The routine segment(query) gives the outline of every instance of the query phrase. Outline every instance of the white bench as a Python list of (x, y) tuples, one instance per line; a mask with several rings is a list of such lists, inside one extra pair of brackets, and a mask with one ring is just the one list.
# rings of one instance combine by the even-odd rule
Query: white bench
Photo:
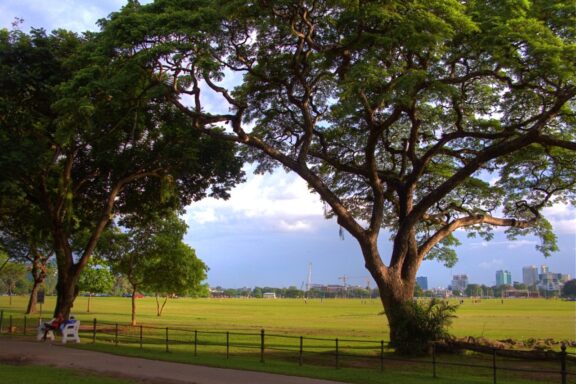
[(48, 330), (46, 333), (46, 325), (42, 323), (38, 326), (37, 331), (37, 340), (39, 341), (43, 340), (45, 332), (46, 334), (46, 339), (48, 339), (52, 341), (54, 341), (55, 336), (53, 330)]
[(80, 339), (79, 334), (78, 335), (80, 325), (80, 321), (76, 320), (72, 323), (69, 323), (64, 325), (62, 329), (62, 343), (64, 344), (70, 340), (76, 342), (76, 343), (80, 343)]

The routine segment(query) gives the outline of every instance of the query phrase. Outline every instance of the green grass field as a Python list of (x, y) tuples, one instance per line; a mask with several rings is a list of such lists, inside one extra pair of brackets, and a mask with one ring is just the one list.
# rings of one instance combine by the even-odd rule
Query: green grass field
[(4, 364), (0, 362), (0, 377), (3, 383), (18, 384), (46, 384), (63, 383), (86, 384), (138, 384), (132, 380), (109, 378), (95, 375), (84, 372), (80, 373), (72, 370), (42, 366), (36, 366), (32, 369), (25, 365)]
[[(388, 340), (387, 323), (379, 300), (346, 300), (342, 299), (320, 300), (278, 299), (170, 299), (161, 318), (156, 315), (156, 304), (154, 298), (144, 298), (137, 301), (137, 319), (140, 324), (167, 326), (179, 326), (202, 330), (257, 331), (264, 329), (270, 333), (284, 333), (297, 336), (307, 336), (353, 338), (364, 338), (374, 340)], [(457, 310), (457, 317), (450, 331), (456, 336), (481, 336), (492, 339), (506, 339), (551, 338), (559, 340), (576, 340), (576, 302), (539, 299), (507, 299), (502, 303), (498, 298), (477, 303), (467, 300)], [(130, 298), (95, 297), (91, 299), (91, 312), (87, 313), (87, 297), (79, 297), (76, 301), (73, 311), (77, 318), (85, 322), (96, 318), (100, 321), (126, 323), (130, 321)], [(0, 310), (4, 310), (6, 318), (11, 314), (22, 317), (27, 297), (13, 297), (13, 305), (9, 305), (8, 297), (0, 296)], [(55, 297), (48, 297), (43, 307), (44, 318), (51, 317)]]
[[(323, 378), (353, 383), (380, 383), (382, 378), (378, 358), (367, 362), (348, 357), (340, 369), (334, 370), (333, 343), (314, 350), (314, 338), (334, 340), (335, 338), (377, 342), (388, 339), (387, 323), (378, 300), (318, 300), (276, 299), (174, 299), (169, 301), (162, 317), (156, 316), (156, 304), (154, 298), (138, 299), (137, 323), (158, 329), (145, 332), (156, 332), (157, 341), (146, 341), (143, 351), (134, 339), (138, 329), (123, 327), (119, 345), (115, 345), (113, 323), (127, 324), (130, 320), (130, 299), (97, 297), (91, 299), (91, 312), (87, 313), (87, 297), (79, 297), (72, 312), (88, 328), (83, 337), (87, 343), (91, 338), (90, 325), (95, 317), (99, 327), (97, 344), (84, 344), (83, 348), (96, 349), (115, 353), (223, 367), (264, 371)], [(451, 332), (456, 336), (480, 336), (491, 339), (537, 339), (576, 340), (576, 302), (539, 299), (511, 299), (502, 301), (493, 299), (477, 303), (467, 300), (459, 307)], [(385, 372), (388, 378), (395, 377), (392, 382), (404, 384), (428, 382), (432, 370), (427, 359), (416, 365), (395, 361), (391, 354), (386, 362)], [(166, 353), (162, 339), (165, 327), (218, 332), (213, 334), (203, 333), (204, 342), (197, 356), (193, 356), (190, 345), (170, 345), (170, 353)], [(453, 382), (455, 377), (466, 377), (468, 383), (491, 383), (491, 370), (463, 368), (456, 365), (445, 365), (439, 368), (439, 378), (436, 383)], [(231, 351), (231, 359), (225, 358), (226, 348), (222, 345), (224, 332), (230, 331), (235, 343), (242, 343), (240, 333), (247, 333), (246, 342), (257, 346), (260, 329), (266, 330), (267, 357), (266, 364), (259, 363), (258, 349), (237, 347)], [(11, 306), (7, 297), (0, 297), (4, 329), (10, 316), (22, 319), (27, 297), (14, 297)], [(532, 374), (511, 374), (503, 371), (498, 374), (507, 383), (541, 383), (556, 382), (555, 375), (539, 378)], [(459, 364), (463, 362), (490, 366), (492, 357), (442, 356), (443, 362)], [(298, 338), (284, 338), (280, 335), (304, 336), (307, 349), (315, 352), (305, 354), (304, 366), (298, 367), (297, 348)], [(54, 297), (49, 297), (43, 307), (44, 319), (50, 318), (54, 302)], [(171, 340), (191, 339), (192, 333), (179, 333), (170, 329)], [(546, 364), (540, 370), (558, 370), (557, 364)], [(346, 342), (342, 341), (340, 347), (346, 354)], [(27, 320), (34, 325), (38, 314)], [(533, 369), (539, 362), (526, 362)], [(500, 359), (498, 364), (507, 364), (505, 359)], [(373, 355), (377, 357), (377, 347), (374, 347)], [(576, 370), (571, 362), (571, 372)], [(319, 340), (318, 345), (327, 343)]]

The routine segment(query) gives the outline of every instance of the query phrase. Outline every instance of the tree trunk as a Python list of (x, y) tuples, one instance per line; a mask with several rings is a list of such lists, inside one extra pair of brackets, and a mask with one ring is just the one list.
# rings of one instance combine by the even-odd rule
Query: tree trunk
[(90, 308), (92, 293), (88, 293), (87, 309), (87, 313), (90, 313)]
[[(408, 303), (413, 299), (413, 285), (408, 281), (403, 281), (396, 279), (392, 279), (384, 284), (386, 288), (380, 288), (380, 297), (384, 307), (386, 316), (389, 324), (390, 334), (390, 345), (397, 349), (406, 342), (405, 338), (406, 334), (415, 334), (418, 329), (408, 329), (412, 326), (417, 325), (417, 322), (407, 320), (413, 313), (409, 310)], [(411, 285), (412, 289), (406, 288)]]
[(54, 312), (55, 317), (61, 313), (65, 319), (69, 318), (73, 305), (78, 293), (77, 281), (79, 277), (77, 273), (70, 273), (65, 276), (60, 273), (58, 274), (57, 293), (57, 299), (56, 306)]
[(47, 276), (46, 265), (51, 256), (51, 253), (46, 256), (39, 252), (37, 248), (33, 245), (31, 245), (31, 253), (33, 257), (28, 259), (32, 262), (32, 267), (31, 272), (33, 280), (33, 285), (28, 304), (26, 314), (32, 314), (37, 312), (36, 306), (37, 302), (37, 293), (41, 284), (43, 283)]
[(136, 326), (136, 300), (137, 290), (135, 286), (134, 286), (131, 297), (131, 324), (132, 326)]
[(168, 299), (168, 295), (167, 294), (161, 306), (160, 304), (159, 295), (160, 294), (156, 293), (157, 315), (159, 317), (161, 317), (163, 310), (166, 304)]
[(416, 242), (408, 240), (400, 246), (395, 246), (391, 259), (391, 266), (384, 265), (379, 254), (376, 238), (369, 241), (360, 242), (367, 268), (378, 286), (381, 299), (389, 325), (390, 333), (390, 343), (392, 347), (396, 348), (403, 343), (407, 325), (416, 323), (406, 320), (412, 313), (409, 309), (409, 304), (413, 297), (417, 272), (420, 261), (417, 252)]
[(41, 282), (35, 280), (30, 294), (26, 312), (27, 315), (33, 314), (37, 312), (36, 306), (37, 304), (37, 294), (40, 287)]

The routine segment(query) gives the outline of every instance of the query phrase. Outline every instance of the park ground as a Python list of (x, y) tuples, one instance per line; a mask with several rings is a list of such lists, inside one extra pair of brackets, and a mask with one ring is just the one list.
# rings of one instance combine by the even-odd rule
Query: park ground
[[(219, 299), (191, 299), (185, 298), (170, 300), (162, 317), (156, 316), (154, 298), (138, 299), (138, 323), (153, 326), (182, 326), (204, 330), (241, 332), (266, 329), (266, 332), (314, 337), (351, 337), (357, 339), (387, 340), (386, 317), (381, 314), (382, 308), (378, 300), (307, 300)], [(458, 337), (470, 336), (494, 339), (537, 339), (576, 340), (576, 303), (559, 300), (529, 299), (465, 301), (458, 309), (458, 317), (450, 330)], [(130, 300), (125, 298), (105, 297), (92, 298), (91, 309), (88, 314), (86, 298), (79, 297), (74, 308), (74, 314), (89, 328), (93, 319), (98, 319), (98, 324), (105, 322), (128, 323), (130, 318)], [(61, 367), (90, 370), (92, 368), (75, 365), (75, 360), (65, 359), (64, 366), (44, 362), (45, 356), (71, 349), (73, 354), (96, 352), (41, 343), (24, 342), (20, 348), (46, 348), (30, 354), (13, 354), (18, 348), (5, 343), (19, 341), (13, 337), (5, 336), (0, 339), (0, 350), (13, 352), (4, 361), (20, 361), (27, 364), (49, 364)], [(26, 297), (15, 297), (10, 306), (7, 297), (0, 297), (0, 311), (4, 311), (4, 322), (9, 316), (22, 317), (25, 306)], [(139, 377), (140, 382), (157, 384), (173, 382), (204, 383), (192, 379), (196, 373), (186, 374), (185, 382), (177, 378), (159, 379), (155, 376)], [(234, 356), (225, 367), (257, 370), (261, 369), (242, 365), (244, 360)], [(163, 363), (155, 361), (157, 356), (148, 356), (149, 360), (138, 359), (137, 374), (141, 371), (138, 367), (147, 367)], [(47, 309), (53, 307), (52, 297), (48, 297), (43, 309), (45, 319), (52, 314)], [(349, 382), (366, 382), (355, 380), (349, 380), (340, 374), (322, 377), (331, 380), (339, 380)], [(95, 363), (99, 367), (124, 366), (122, 362), (108, 362), (101, 364)], [(223, 371), (234, 375), (234, 380), (227, 379), (225, 384), (238, 383), (235, 370), (225, 369)], [(282, 383), (274, 379), (268, 381), (249, 379), (251, 383)], [(373, 382), (387, 383), (376, 370)], [(196, 371), (205, 369), (197, 365), (182, 364)], [(153, 372), (178, 371), (174, 369), (155, 368)], [(105, 374), (120, 375), (125, 373), (104, 371)], [(119, 356), (108, 355), (105, 359), (115, 359)], [(281, 375), (295, 381), (300, 378)], [(252, 372), (238, 371), (251, 376)], [(260, 365), (257, 359), (253, 359), (255, 365)], [(269, 363), (262, 369), (270, 369)], [(309, 369), (320, 370), (309, 365)], [(96, 360), (88, 357), (89, 362)], [(170, 357), (177, 356), (171, 352)], [(410, 383), (419, 381), (404, 381)]]
[[(142, 383), (151, 384), (181, 384), (186, 383), (203, 384), (330, 384), (335, 382), (323, 380), (255, 372), (216, 368), (120, 356), (92, 351), (69, 348), (56, 343), (42, 342), (2, 337), (0, 341), (0, 363), (36, 365), (44, 365), (96, 373), (106, 376), (135, 379)], [(11, 384), (2, 380), (2, 374), (0, 370), (0, 382)]]

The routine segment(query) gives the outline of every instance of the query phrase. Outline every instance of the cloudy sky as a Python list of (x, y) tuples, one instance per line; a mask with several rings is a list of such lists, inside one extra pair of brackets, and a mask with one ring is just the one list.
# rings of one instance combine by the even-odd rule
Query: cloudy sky
[[(312, 279), (314, 283), (335, 284), (340, 283), (339, 277), (347, 275), (349, 284), (365, 285), (366, 272), (359, 248), (353, 238), (346, 234), (341, 240), (338, 226), (334, 221), (323, 219), (323, 207), (318, 198), (307, 190), (305, 183), (296, 176), (278, 171), (271, 175), (250, 175), (246, 183), (237, 187), (228, 201), (207, 199), (189, 207), (185, 216), (189, 229), (185, 239), (210, 268), (208, 281), (211, 286), (237, 287), (270, 286), (303, 286), (307, 280), (308, 268), (312, 264)], [(536, 238), (525, 238), (512, 242), (498, 233), (491, 242), (459, 236), (464, 244), (457, 249), (460, 260), (454, 268), (448, 269), (436, 262), (424, 262), (418, 275), (428, 276), (430, 287), (447, 287), (453, 274), (468, 274), (470, 282), (495, 285), (495, 271), (501, 269), (510, 270), (513, 281), (522, 281), (521, 268), (527, 265), (548, 265), (552, 271), (576, 275), (576, 210), (563, 206), (557, 206), (546, 211), (558, 235), (561, 251), (547, 260), (535, 250)], [(41, 27), (50, 30), (61, 28), (77, 31), (97, 30), (96, 21), (119, 9), (126, 1), (119, 0), (0, 0), (0, 28), (11, 28), (15, 18), (24, 19), (20, 29), (27, 31), (32, 27)], [(384, 233), (381, 242), (381, 254), (389, 254), (390, 246)]]

